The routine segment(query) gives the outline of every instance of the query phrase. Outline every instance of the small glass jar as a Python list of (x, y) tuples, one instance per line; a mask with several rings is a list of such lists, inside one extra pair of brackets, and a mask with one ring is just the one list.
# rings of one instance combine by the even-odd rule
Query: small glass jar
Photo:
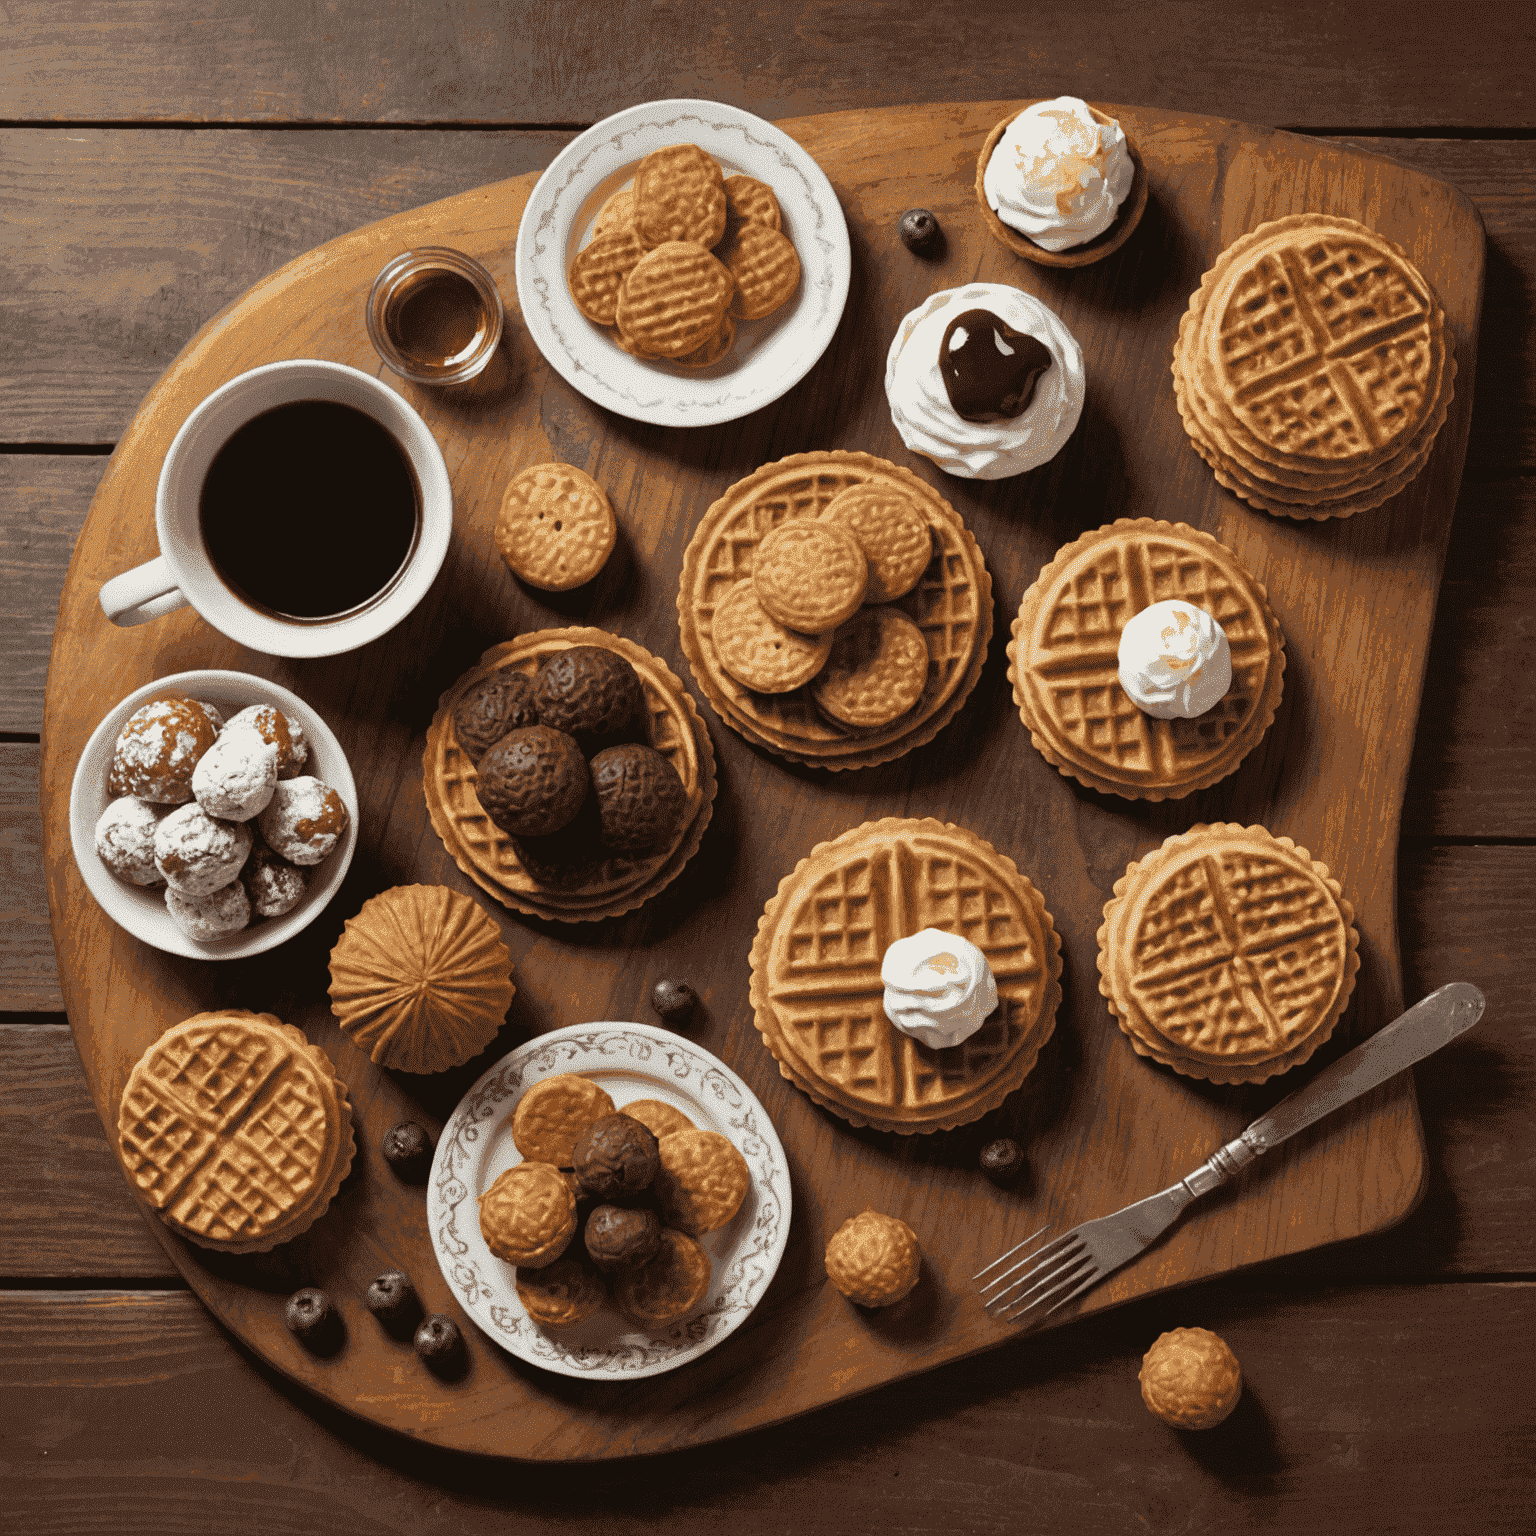
[(371, 341), (384, 363), (403, 378), (425, 385), (454, 385), (473, 379), (487, 366), (501, 338), (505, 312), (494, 280), (487, 269), (471, 257), (450, 248), (422, 247), (395, 256), (379, 273), (370, 292), (365, 316)]

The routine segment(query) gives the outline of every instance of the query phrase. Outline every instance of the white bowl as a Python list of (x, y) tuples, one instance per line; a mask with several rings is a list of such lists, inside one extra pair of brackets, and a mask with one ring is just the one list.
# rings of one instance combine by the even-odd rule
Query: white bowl
[[(207, 960), (230, 960), (259, 954), (278, 946), (303, 929), (325, 908), (344, 880), (356, 846), (359, 809), (354, 779), (339, 741), (321, 716), (292, 692), (262, 678), (234, 671), (198, 669), (158, 679), (129, 694), (104, 717), (85, 745), (75, 771), (70, 794), (70, 834), (76, 864), (91, 894), (112, 920), (149, 945), (169, 953)], [(310, 746), (305, 770), (337, 791), (348, 810), (348, 826), (332, 853), (312, 870), (310, 882), (296, 907), (279, 918), (257, 921), (237, 934), (208, 943), (193, 941), (175, 924), (166, 907), (163, 887), (138, 887), (112, 874), (95, 851), (95, 824), (111, 800), (107, 784), (116, 739), (126, 721), (141, 705), (172, 695), (201, 700), (217, 705), (226, 717), (249, 705), (272, 704), (302, 727)]]

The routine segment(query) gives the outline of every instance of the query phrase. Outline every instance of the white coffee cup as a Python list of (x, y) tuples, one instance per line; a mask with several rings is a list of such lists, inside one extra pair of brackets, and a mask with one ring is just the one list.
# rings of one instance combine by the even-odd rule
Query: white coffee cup
[[(189, 605), (223, 634), (256, 651), (285, 657), (320, 657), (352, 650), (386, 633), (409, 614), (430, 588), (446, 556), (452, 527), (452, 490), (440, 447), (419, 414), (386, 384), (350, 366), (325, 360), (301, 359), (271, 363), (243, 373), (212, 392), (188, 417), (173, 440), (162, 465), (155, 501), (160, 556), (104, 583), (98, 596), (107, 618), (119, 626), (137, 625)], [(367, 605), (330, 620), (290, 621), (250, 605), (227, 586), (208, 557), (200, 529), (200, 500), (205, 477), (217, 453), (237, 430), (258, 415), (284, 404), (318, 399), (353, 406), (385, 427), (407, 456), (420, 490), (420, 533), (400, 575)]]

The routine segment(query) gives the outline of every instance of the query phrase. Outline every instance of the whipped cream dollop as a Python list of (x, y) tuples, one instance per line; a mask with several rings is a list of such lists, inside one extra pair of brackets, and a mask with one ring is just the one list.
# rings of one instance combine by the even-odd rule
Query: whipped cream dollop
[(1135, 173), (1123, 130), (1113, 118), (1101, 125), (1081, 98), (1063, 96), (1028, 107), (1006, 127), (983, 172), (983, 191), (1000, 220), (1047, 251), (1058, 252), (1091, 240), (1108, 229), (1131, 188)]
[[(992, 480), (1023, 473), (1052, 459), (1070, 437), (1081, 415), (1086, 388), (1082, 349), (1059, 317), (1031, 294), (1004, 284), (974, 283), (936, 293), (902, 319), (887, 355), (885, 385), (893, 421), (907, 447), (934, 460), (945, 471), (959, 477)], [(939, 362), (945, 334), (953, 318), (975, 309), (988, 310), (1013, 330), (1038, 339), (1051, 354), (1052, 362), (1036, 380), (1028, 404), (1018, 416), (991, 422), (965, 421), (952, 405)]]
[(1121, 631), (1118, 654), (1119, 681), (1126, 694), (1141, 710), (1157, 718), (1194, 718), (1207, 712), (1229, 691), (1232, 673), (1230, 646), (1225, 632), (1209, 612), (1177, 599), (1157, 602), (1135, 615)]
[(999, 1003), (996, 983), (984, 954), (966, 938), (929, 927), (913, 936), (897, 940), (885, 951), (880, 974), (885, 987), (883, 1006), (890, 1023), (927, 1047), (939, 1049), (957, 1045), (976, 1032)]

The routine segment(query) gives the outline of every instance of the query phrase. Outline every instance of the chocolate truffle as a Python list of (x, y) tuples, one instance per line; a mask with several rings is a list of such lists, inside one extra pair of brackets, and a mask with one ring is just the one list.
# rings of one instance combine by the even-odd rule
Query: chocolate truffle
[(589, 1256), (600, 1269), (610, 1272), (649, 1261), (660, 1248), (661, 1226), (656, 1212), (648, 1208), (627, 1208), (606, 1204), (596, 1207), (588, 1216), (584, 1230), (584, 1241)]
[(638, 1194), (651, 1184), (660, 1167), (657, 1139), (644, 1124), (621, 1113), (614, 1113), (596, 1120), (583, 1131), (575, 1143), (573, 1168), (583, 1194), (603, 1200), (614, 1200)]
[(462, 750), (477, 767), (485, 753), (498, 741), (515, 729), (540, 723), (532, 702), (533, 684), (529, 677), (508, 669), (503, 669), (484, 679), (461, 698), (454, 714), (454, 734)]
[(492, 746), (480, 761), (477, 791), (480, 804), (496, 825), (513, 836), (535, 837), (556, 833), (573, 819), (587, 797), (590, 781), (586, 762), (576, 741), (563, 731), (541, 724), (515, 729)]
[(601, 646), (577, 645), (557, 652), (546, 659), (535, 675), (533, 701), (541, 723), (570, 734), (588, 754), (614, 742), (636, 738), (644, 733), (646, 706), (643, 686), (633, 667), (622, 656)]
[(625, 853), (643, 853), (665, 846), (680, 826), (688, 797), (679, 777), (666, 758), (652, 748), (638, 743), (628, 743), (601, 751), (591, 760), (591, 775), (604, 842), (610, 847)]

